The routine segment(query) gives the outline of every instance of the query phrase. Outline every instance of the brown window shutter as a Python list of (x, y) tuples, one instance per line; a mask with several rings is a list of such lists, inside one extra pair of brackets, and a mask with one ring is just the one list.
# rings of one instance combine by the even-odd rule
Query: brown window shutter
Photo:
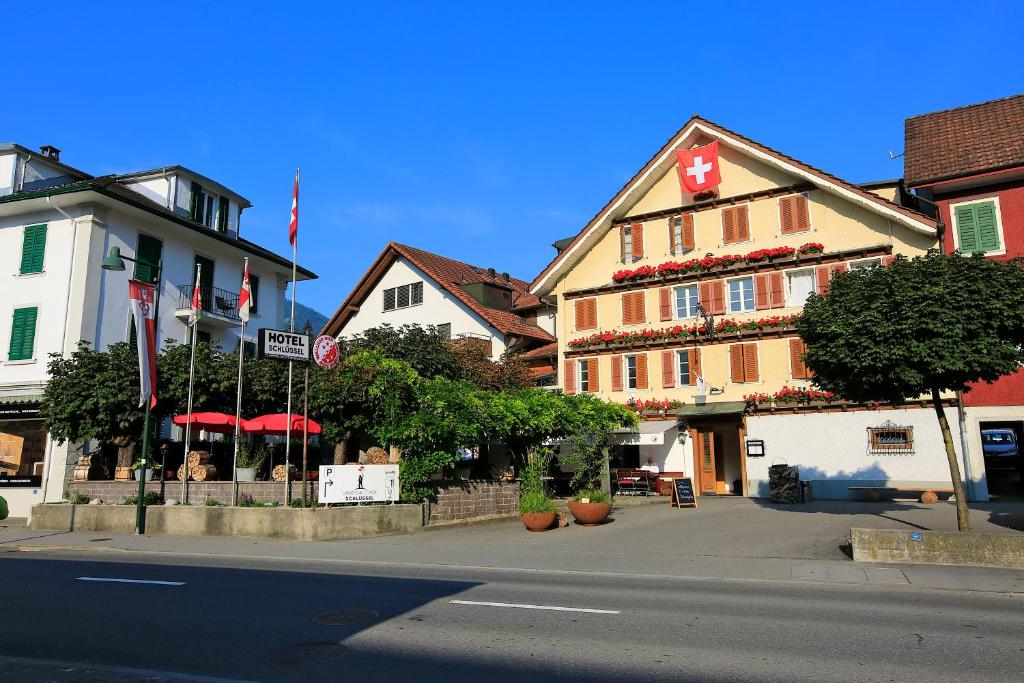
[(895, 262), (896, 258), (896, 255), (889, 255), (887, 256), (883, 256), (882, 261), (882, 266), (888, 266)]
[(596, 329), (597, 325), (596, 320), (596, 299), (580, 299), (575, 302), (575, 321), (577, 330), (589, 330)]
[(743, 345), (743, 373), (745, 382), (756, 382), (759, 378), (759, 373), (757, 353), (757, 345), (752, 343)]
[(784, 280), (782, 272), (770, 273), (768, 280), (769, 284), (769, 304), (771, 308), (780, 308), (785, 307), (785, 301)]
[(634, 311), (636, 324), (638, 324), (646, 322), (646, 315), (645, 292), (641, 291), (634, 293)]
[(726, 310), (725, 299), (724, 280), (715, 280), (710, 283), (710, 291), (711, 295), (709, 312), (713, 314), (724, 314)]
[(748, 207), (747, 205), (735, 207), (736, 216), (735, 221), (736, 241), (741, 242), (746, 241), (750, 239)]
[(647, 353), (636, 354), (636, 386), (638, 390), (647, 389), (649, 388), (648, 374)]
[(619, 392), (623, 390), (622, 363), (623, 355), (611, 355), (611, 376), (612, 392)]
[(663, 351), (661, 355), (662, 357), (662, 376), (663, 388), (671, 388), (675, 386), (675, 351)]
[(587, 359), (588, 367), (588, 374), (589, 392), (596, 393), (600, 391), (599, 374), (599, 361), (597, 358)]
[(742, 383), (744, 380), (744, 358), (743, 349), (741, 344), (738, 344), (730, 346), (730, 378), (733, 383)]
[(688, 350), (687, 349), (690, 374), (690, 385), (696, 385), (696, 376), (702, 376), (701, 359), (701, 350), (698, 348), (692, 348)]
[(627, 226), (623, 225), (619, 228), (620, 244), (620, 261), (624, 263), (626, 260), (626, 250), (625, 231)]
[(724, 208), (722, 211), (722, 229), (723, 243), (732, 243), (738, 241), (736, 236), (735, 213), (733, 208)]
[(815, 268), (816, 284), (816, 289), (818, 294), (824, 294), (827, 289), (829, 281), (831, 277), (829, 266), (819, 266)]
[(672, 289), (669, 287), (664, 287), (659, 289), (659, 295), (660, 317), (661, 321), (669, 321), (673, 319), (672, 310)]
[(573, 359), (567, 359), (564, 361), (563, 382), (563, 390), (565, 394), (574, 394), (576, 390), (575, 385), (575, 367)]
[(793, 203), (794, 197), (784, 197), (779, 200), (780, 222), (781, 234), (787, 234), (792, 233), (797, 231), (795, 227), (794, 208)]
[(796, 227), (795, 232), (804, 232), (810, 230), (808, 198), (804, 194), (799, 194), (792, 198), (794, 218)]
[(801, 338), (794, 338), (789, 341), (792, 373), (793, 379), (807, 379), (808, 375), (806, 366), (803, 360), (803, 355), (805, 351), (805, 346)]
[(640, 259), (644, 256), (643, 229), (643, 223), (633, 223), (631, 232), (632, 242), (632, 256), (634, 260)]
[(754, 279), (755, 304), (757, 310), (761, 310), (769, 308), (770, 304), (769, 293), (770, 283), (768, 274), (757, 274)]
[(682, 236), (683, 246), (685, 250), (691, 250), (695, 248), (694, 233), (694, 216), (692, 213), (682, 214)]
[(575, 305), (575, 330), (583, 330), (587, 329), (586, 321), (585, 300), (576, 300)]
[(631, 295), (627, 293), (623, 293), (621, 296), (621, 316), (623, 325), (627, 325), (632, 324), (632, 304)]
[(677, 245), (675, 241), (674, 232), (675, 223), (679, 216), (673, 215), (668, 217), (667, 225), (668, 227), (668, 242), (670, 247), (669, 252), (674, 255), (677, 253)]

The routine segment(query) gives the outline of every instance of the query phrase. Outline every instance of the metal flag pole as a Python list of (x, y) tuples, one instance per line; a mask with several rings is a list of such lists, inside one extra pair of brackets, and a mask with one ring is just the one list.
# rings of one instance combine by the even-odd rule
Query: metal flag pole
[[(194, 319), (192, 323), (191, 340), (191, 351), (187, 405), (187, 417), (184, 458), (182, 468), (182, 495), (181, 504), (186, 506), (188, 499), (188, 486), (189, 472), (188, 461), (190, 450), (193, 421), (193, 400), (194, 370), (197, 341), (198, 324), (200, 313), (194, 308), (195, 298), (193, 289), (193, 307)], [(201, 280), (201, 264), (197, 264), (195, 288), (199, 288)]]
[[(288, 379), (286, 421), (285, 470), (284, 474), (285, 490), (285, 504), (289, 506), (291, 501), (290, 476), (290, 447), (291, 425), (293, 366), (293, 361), (289, 360), (288, 369)], [(297, 230), (292, 243), (293, 250), (292, 273), (292, 291), (291, 310), (289, 332), (295, 333), (295, 315), (297, 268)], [(293, 219), (297, 225), (297, 191), (299, 180), (299, 170), (297, 167), (295, 181), (295, 192), (293, 196)]]
[[(308, 399), (309, 375), (309, 363), (307, 362), (304, 367), (304, 398), (303, 421), (302, 472), (302, 506), (307, 508), (308, 482)], [(305, 334), (311, 337), (312, 333), (312, 328), (308, 319), (303, 330)]]
[[(241, 317), (240, 338), (238, 351), (239, 355), (236, 406), (236, 421), (234, 433), (234, 440), (232, 488), (231, 506), (237, 505), (238, 482), (237, 477), (237, 463), (240, 445), (240, 419), (243, 379), (243, 363), (245, 348), (245, 319)], [(243, 290), (246, 286), (245, 279), (247, 271), (248, 258), (245, 257), (243, 267)]]

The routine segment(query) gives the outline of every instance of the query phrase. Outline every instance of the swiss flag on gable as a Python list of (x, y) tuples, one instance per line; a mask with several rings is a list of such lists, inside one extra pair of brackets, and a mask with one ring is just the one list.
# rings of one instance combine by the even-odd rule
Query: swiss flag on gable
[(678, 163), (678, 171), (683, 191), (690, 194), (696, 194), (710, 190), (719, 185), (721, 181), (718, 153), (718, 140), (704, 146), (687, 150), (679, 150), (675, 152)]

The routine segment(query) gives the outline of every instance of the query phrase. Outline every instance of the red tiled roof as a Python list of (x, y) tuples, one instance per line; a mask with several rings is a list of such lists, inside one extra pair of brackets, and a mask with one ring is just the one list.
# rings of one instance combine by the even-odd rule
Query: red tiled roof
[(540, 327), (530, 323), (514, 312), (489, 308), (481, 304), (462, 288), (463, 283), (488, 282), (511, 290), (514, 308), (523, 308), (523, 302), (538, 298), (527, 291), (529, 283), (516, 278), (505, 280), (502, 274), (491, 276), (486, 268), (482, 268), (409, 246), (391, 242), (356, 286), (324, 328), (325, 334), (338, 334), (345, 322), (397, 255), (407, 259), (502, 334), (529, 338), (546, 342), (554, 341), (554, 337)]
[(521, 358), (526, 359), (530, 359), (545, 358), (551, 356), (556, 356), (558, 353), (558, 347), (557, 342), (552, 342), (525, 352), (520, 355)]
[(905, 119), (905, 136), (904, 176), (909, 187), (917, 186), (934, 181), (1020, 165), (1024, 165), (1024, 94), (986, 102), (922, 115)]

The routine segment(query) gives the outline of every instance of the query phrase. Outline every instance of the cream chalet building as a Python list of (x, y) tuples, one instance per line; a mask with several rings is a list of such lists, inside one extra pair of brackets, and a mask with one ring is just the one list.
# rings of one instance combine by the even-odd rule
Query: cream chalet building
[[(900, 406), (860, 406), (811, 393), (810, 375), (802, 360), (803, 348), (792, 324), (810, 293), (823, 291), (833, 274), (849, 269), (883, 267), (899, 253), (912, 257), (938, 246), (938, 220), (900, 204), (896, 182), (858, 187), (695, 115), (584, 227), (531, 284), (530, 291), (540, 297), (557, 297), (558, 380), (565, 393), (588, 392), (619, 403), (664, 404), (620, 450), (615, 465), (634, 469), (653, 456), (663, 482), (673, 476), (692, 476), (697, 493), (766, 496), (769, 465), (795, 464), (820, 499), (858, 496), (849, 486), (951, 486), (941, 436), (934, 412), (916, 401)], [(698, 156), (693, 167), (681, 168), (676, 155), (717, 141), (720, 182), (712, 191), (689, 194), (681, 181), (711, 172), (712, 165)], [(957, 412), (951, 400), (947, 412), (959, 448)], [(982, 471), (979, 453), (973, 471)]]

